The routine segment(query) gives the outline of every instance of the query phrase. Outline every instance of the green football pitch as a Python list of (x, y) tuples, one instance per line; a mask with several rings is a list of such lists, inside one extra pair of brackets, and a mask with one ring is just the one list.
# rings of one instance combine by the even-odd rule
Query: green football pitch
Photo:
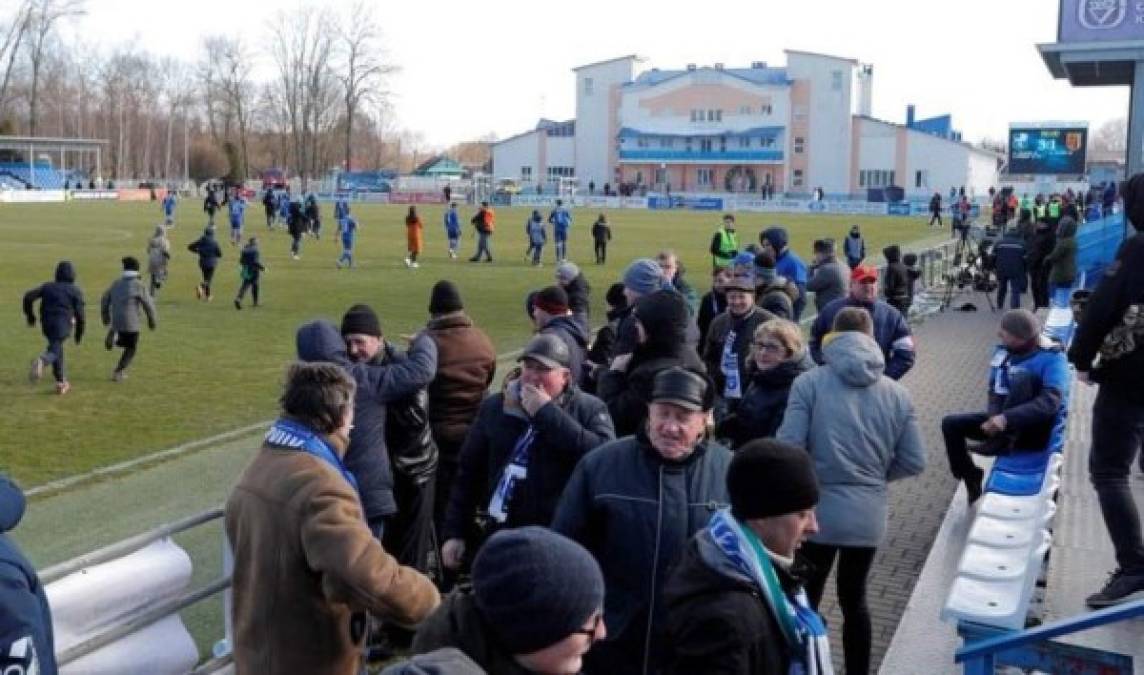
[[(161, 217), (154, 203), (0, 204), (0, 233), (5, 267), (0, 286), (8, 320), (0, 323), (0, 386), (5, 413), (0, 420), (0, 469), (30, 487), (271, 418), (284, 367), (294, 355), (294, 330), (304, 321), (322, 317), (337, 321), (348, 306), (364, 301), (378, 310), (387, 339), (418, 331), (426, 322), (429, 291), (438, 279), (451, 279), (459, 285), (467, 309), (503, 354), (521, 347), (530, 330), (522, 305), (526, 292), (552, 283), (554, 267), (551, 242), (540, 269), (525, 260), (524, 222), (529, 208), (498, 208), (493, 264), (466, 262), (476, 246), (471, 227), (464, 227), (460, 260), (449, 260), (441, 221), (442, 207), (424, 207), (425, 248), (420, 269), (405, 268), (405, 206), (356, 205), (352, 208), (360, 224), (354, 269), (335, 269), (340, 247), (329, 205), (325, 205), (323, 239), (306, 238), (300, 261), (289, 258), (289, 237), (281, 230), (267, 231), (257, 202), (248, 211), (246, 234), (259, 236), (266, 271), (262, 284), (262, 308), (237, 311), (231, 303), (239, 284), (238, 251), (226, 244), (228, 229), (222, 217), (217, 222), (224, 255), (215, 278), (213, 303), (199, 302), (193, 293), (199, 278), (196, 257), (185, 249), (206, 223), (197, 201), (189, 200), (180, 204), (172, 240), (171, 276), (158, 297), (159, 330), (145, 333), (127, 380), (117, 384), (109, 378), (120, 352), (105, 352), (99, 316), (99, 297), (120, 272), (120, 257), (133, 254), (145, 262), (145, 244)], [(592, 323), (603, 321), (603, 293), (631, 260), (670, 247), (678, 252), (699, 292), (708, 290), (708, 243), (719, 222), (719, 212), (607, 211), (614, 235), (606, 265), (594, 265), (590, 229), (596, 210), (576, 209), (568, 256), (582, 267), (593, 288)], [(26, 381), (29, 362), (45, 346), (38, 327), (28, 328), (19, 309), (24, 291), (51, 279), (57, 260), (73, 260), (87, 300), (88, 330), (81, 345), (66, 344), (71, 393), (55, 396), (49, 375), (36, 386)], [(842, 238), (852, 223), (861, 223), (872, 255), (887, 244), (912, 242), (933, 234), (920, 218), (766, 214), (737, 214), (742, 244), (756, 240), (760, 230), (773, 224), (788, 227), (794, 249), (808, 259), (811, 242), (818, 237)], [(463, 225), (473, 211), (462, 211)]]

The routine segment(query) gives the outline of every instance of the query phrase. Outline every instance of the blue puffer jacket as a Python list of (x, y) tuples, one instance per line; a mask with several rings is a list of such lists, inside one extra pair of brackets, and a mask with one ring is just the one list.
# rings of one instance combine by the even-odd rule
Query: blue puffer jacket
[(21, 490), (4, 476), (0, 474), (0, 673), (20, 674), (37, 672), (41, 675), (57, 675), (51, 615), (46, 596), (34, 569), (6, 533), (14, 529), (24, 515), (25, 499)]
[(75, 337), (77, 344), (82, 338), (85, 325), (84, 299), (82, 291), (75, 284), (76, 273), (71, 262), (64, 260), (57, 265), (53, 282), (45, 283), (27, 292), (23, 299), (23, 310), (29, 325), (34, 325), (36, 319), (33, 308), (36, 300), (40, 301), (39, 312), (42, 332), (48, 340), (66, 339), (72, 333), (73, 319), (75, 328)]
[(690, 538), (705, 527), (713, 513), (729, 503), (725, 479), (732, 455), (721, 445), (703, 442), (682, 462), (665, 461), (642, 432), (598, 447), (581, 460), (564, 490), (552, 526), (554, 530), (576, 540), (589, 549), (600, 564), (608, 591), (605, 601), (605, 620), (609, 634), (607, 640), (593, 649), (586, 668), (589, 672), (626, 673), (655, 672), (666, 651), (663, 642), (666, 610), (660, 597), (669, 571), (684, 550)]
[(428, 386), (435, 376), (437, 364), (436, 343), (426, 334), (419, 335), (406, 354), (406, 358), (379, 365), (352, 363), (348, 356), (344, 340), (336, 327), (328, 321), (319, 320), (303, 325), (296, 334), (297, 358), (311, 362), (330, 362), (343, 366), (355, 379), (357, 386), (354, 421), (344, 463), (357, 480), (366, 519), (374, 529), (383, 518), (393, 515), (397, 511), (393, 493), (394, 478), (385, 440), (386, 406), (390, 402), (407, 397)]

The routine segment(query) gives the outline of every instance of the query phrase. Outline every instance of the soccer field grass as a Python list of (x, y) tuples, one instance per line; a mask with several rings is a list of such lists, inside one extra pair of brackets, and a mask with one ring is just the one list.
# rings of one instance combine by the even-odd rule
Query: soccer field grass
[[(273, 417), (282, 373), (294, 354), (294, 331), (302, 321), (323, 317), (337, 322), (348, 306), (364, 301), (378, 310), (387, 339), (417, 331), (426, 322), (429, 289), (443, 277), (458, 283), (467, 309), (502, 353), (521, 347), (530, 330), (522, 302), (527, 291), (553, 283), (552, 242), (545, 250), (544, 268), (534, 268), (524, 259), (526, 208), (498, 208), (493, 264), (465, 262), (476, 246), (471, 227), (465, 226), (460, 261), (448, 260), (439, 207), (421, 207), (426, 244), (420, 269), (405, 268), (405, 206), (353, 205), (360, 226), (354, 270), (334, 268), (340, 248), (329, 204), (323, 207), (324, 238), (305, 240), (301, 261), (290, 260), (288, 235), (265, 230), (260, 203), (250, 205), (246, 233), (259, 236), (266, 271), (262, 281), (262, 308), (236, 311), (231, 302), (239, 284), (237, 251), (226, 243), (228, 230), (223, 218), (216, 219), (224, 257), (215, 276), (213, 303), (196, 301), (193, 290), (200, 279), (195, 257), (185, 246), (201, 234), (206, 217), (193, 199), (179, 205), (172, 241), (171, 275), (158, 300), (159, 330), (142, 334), (138, 355), (125, 382), (115, 384), (109, 378), (120, 352), (105, 352), (99, 316), (99, 297), (120, 272), (120, 257), (133, 254), (145, 263), (145, 244), (160, 218), (156, 203), (3, 204), (0, 211), (5, 270), (0, 277), (0, 296), (9, 310), (0, 328), (0, 383), (5, 411), (0, 423), (0, 467), (28, 487)], [(603, 293), (632, 259), (673, 247), (689, 270), (688, 276), (700, 293), (707, 291), (710, 259), (706, 249), (721, 216), (718, 212), (607, 211), (614, 235), (606, 265), (594, 265), (590, 227), (598, 211), (577, 208), (569, 243), (569, 258), (580, 264), (592, 286), (592, 320), (597, 326), (604, 318)], [(72, 392), (56, 397), (48, 376), (36, 386), (27, 383), (27, 364), (45, 346), (39, 327), (28, 328), (19, 310), (24, 291), (51, 279), (57, 260), (72, 259), (87, 301), (88, 329), (80, 346), (65, 345)], [(754, 242), (763, 227), (780, 223), (789, 229), (794, 250), (807, 259), (812, 239), (829, 236), (840, 239), (854, 222), (862, 224), (871, 256), (888, 243), (906, 243), (932, 234), (921, 218), (767, 214), (737, 213), (741, 243)], [(467, 223), (473, 209), (464, 208), (461, 223)]]

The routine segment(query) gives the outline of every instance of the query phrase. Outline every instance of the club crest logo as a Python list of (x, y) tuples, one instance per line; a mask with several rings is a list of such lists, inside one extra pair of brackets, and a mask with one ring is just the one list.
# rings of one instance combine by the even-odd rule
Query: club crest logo
[(1078, 21), (1086, 29), (1098, 30), (1115, 28), (1123, 22), (1127, 14), (1127, 0), (1078, 0)]

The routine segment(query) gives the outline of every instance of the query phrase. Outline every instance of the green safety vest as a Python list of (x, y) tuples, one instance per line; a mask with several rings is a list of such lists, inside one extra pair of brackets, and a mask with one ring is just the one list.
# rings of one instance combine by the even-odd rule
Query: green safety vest
[(1019, 208), (1032, 211), (1033, 201), (1027, 197), (1021, 199)]
[(1034, 212), (1035, 210), (1035, 218), (1038, 220), (1044, 219), (1046, 212), (1046, 208), (1044, 204), (1035, 206)]
[(1061, 211), (1061, 207), (1060, 203), (1056, 202), (1050, 202), (1048, 205), (1048, 212), (1049, 218), (1056, 219), (1060, 217)]
[(738, 244), (737, 233), (728, 231), (726, 228), (720, 228), (718, 233), (720, 238), (718, 255), (713, 256), (713, 264), (717, 267), (724, 267), (728, 266), (738, 251)]

